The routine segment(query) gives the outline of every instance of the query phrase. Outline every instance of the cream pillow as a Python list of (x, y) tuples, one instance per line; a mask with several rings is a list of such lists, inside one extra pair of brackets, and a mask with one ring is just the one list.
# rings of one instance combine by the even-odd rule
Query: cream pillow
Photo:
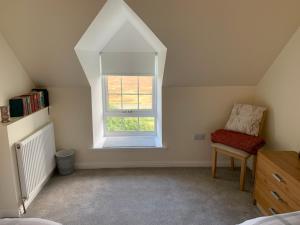
[(226, 130), (236, 131), (242, 133), (243, 133), (254, 136), (258, 136), (261, 122), (263, 118), (263, 114), (266, 110), (266, 108), (264, 107), (245, 104), (234, 104), (230, 117), (225, 127)]

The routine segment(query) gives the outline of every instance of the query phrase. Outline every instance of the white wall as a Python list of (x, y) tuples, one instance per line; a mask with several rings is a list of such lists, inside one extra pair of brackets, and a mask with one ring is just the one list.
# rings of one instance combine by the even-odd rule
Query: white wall
[[(223, 127), (229, 115), (233, 103), (238, 102), (253, 102), (255, 87), (244, 86), (236, 87), (181, 87), (163, 88), (164, 96), (163, 100), (164, 112), (164, 131), (167, 145), (167, 149), (161, 150), (156, 149), (140, 150), (105, 150), (99, 151), (91, 150), (92, 144), (92, 130), (90, 88), (49, 88), (51, 105), (52, 105), (50, 114), (54, 122), (56, 138), (56, 143), (59, 148), (73, 148), (77, 150), (76, 161), (77, 167), (84, 168), (116, 167), (137, 166), (206, 166), (210, 165), (210, 149), (209, 145), (210, 133), (215, 129)], [(192, 139), (195, 133), (206, 133), (206, 140), (202, 141), (196, 141)]]
[(300, 106), (299, 102), (300, 90), (300, 28), (299, 28), (266, 73), (262, 80), (259, 83), (257, 87), (257, 102), (265, 105), (269, 107), (265, 130), (268, 146), (273, 148), (300, 151)]
[(0, 105), (7, 105), (9, 98), (13, 97), (13, 96), (22, 94), (29, 91), (33, 86), (33, 84), (31, 80), (11, 49), (4, 38), (0, 32)]

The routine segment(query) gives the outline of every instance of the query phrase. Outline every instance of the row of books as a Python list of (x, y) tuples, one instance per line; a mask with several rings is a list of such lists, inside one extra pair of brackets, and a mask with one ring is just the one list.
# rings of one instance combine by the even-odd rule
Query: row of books
[(37, 111), (45, 107), (49, 106), (48, 91), (45, 89), (33, 89), (30, 93), (19, 96), (17, 96), (9, 100), (10, 112), (10, 116), (13, 117), (20, 117), (28, 115)]

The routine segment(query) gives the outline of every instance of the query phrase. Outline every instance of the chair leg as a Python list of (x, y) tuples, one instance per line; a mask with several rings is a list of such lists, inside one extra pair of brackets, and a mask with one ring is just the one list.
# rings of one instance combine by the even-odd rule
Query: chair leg
[(234, 158), (232, 157), (230, 157), (231, 163), (231, 169), (234, 170), (235, 166)]
[(243, 191), (244, 191), (245, 187), (245, 183), (246, 171), (246, 165), (247, 165), (246, 161), (247, 163), (246, 159), (242, 159), (241, 161), (241, 165), (240, 180), (240, 190)]
[(216, 172), (217, 158), (217, 152), (216, 148), (212, 148), (212, 177), (215, 178), (216, 176)]
[(252, 174), (252, 178), (254, 181), (255, 177), (256, 170), (257, 156), (256, 155), (253, 155), (253, 159)]

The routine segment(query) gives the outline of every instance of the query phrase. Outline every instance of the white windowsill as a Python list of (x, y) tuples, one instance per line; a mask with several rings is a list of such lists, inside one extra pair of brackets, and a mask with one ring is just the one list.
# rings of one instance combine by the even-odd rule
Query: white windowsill
[(129, 137), (131, 136), (127, 137), (104, 137), (98, 144), (94, 145), (93, 150), (137, 150), (162, 149), (166, 149), (166, 147), (160, 144), (159, 143), (158, 138), (154, 136), (135, 136)]

